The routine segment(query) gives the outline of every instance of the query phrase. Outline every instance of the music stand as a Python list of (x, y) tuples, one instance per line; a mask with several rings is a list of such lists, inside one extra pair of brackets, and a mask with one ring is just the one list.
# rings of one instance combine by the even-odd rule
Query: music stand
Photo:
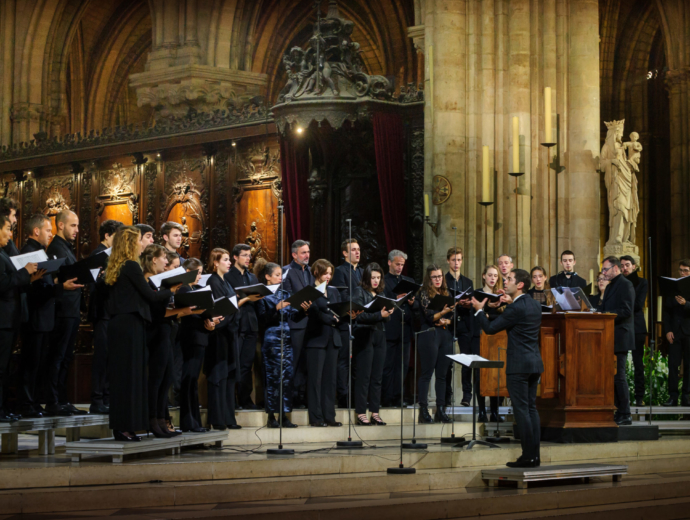
[[(505, 365), (503, 361), (490, 361), (475, 355), (461, 355), (451, 355), (447, 356), (454, 362), (467, 366), (471, 369), (472, 381), (472, 387), (474, 390), (475, 369), (488, 369), (501, 368)], [(476, 445), (486, 446), (490, 448), (500, 448), (500, 446), (490, 442), (476, 439), (476, 417), (477, 391), (473, 392), (473, 418), (472, 439), (463, 441), (453, 446), (459, 448), (467, 446), (467, 449), (471, 449)]]
[[(499, 428), (500, 418), (500, 407), (497, 407), (496, 419), (496, 428), (493, 437), (486, 437), (488, 442), (497, 443), (509, 443), (511, 439), (502, 436)], [(500, 404), (500, 368), (497, 368), (497, 403)], [(507, 349), (499, 347), (497, 349), (499, 361), (500, 359), (500, 353), (502, 350), (507, 352)]]

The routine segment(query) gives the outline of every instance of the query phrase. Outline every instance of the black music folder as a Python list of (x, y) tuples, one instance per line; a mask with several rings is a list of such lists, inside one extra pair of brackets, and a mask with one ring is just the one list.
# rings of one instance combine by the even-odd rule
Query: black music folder
[(368, 304), (364, 306), (366, 312), (372, 313), (379, 312), (384, 309), (388, 311), (391, 311), (395, 309), (396, 300), (395, 300), (379, 295), (373, 301)]
[(45, 270), (47, 274), (52, 274), (58, 272), (61, 267), (65, 262), (67, 258), (60, 258), (58, 259), (49, 260), (38, 263), (38, 270)]
[(182, 273), (171, 277), (165, 278), (161, 280), (161, 287), (165, 288), (169, 288), (179, 284), (193, 284), (197, 278), (198, 272), (197, 270), (193, 270), (188, 272)]
[(416, 283), (413, 281), (407, 280), (403, 278), (395, 287), (393, 290), (393, 292), (396, 296), (404, 294), (415, 293), (422, 287), (421, 285)]
[(448, 308), (452, 308), (457, 302), (455, 298), (451, 296), (444, 296), (438, 293), (430, 302), (428, 306), (429, 310), (440, 312), (447, 306)]
[(478, 289), (477, 291), (474, 291), (473, 296), (476, 300), (481, 302), (483, 299), (488, 299), (490, 303), (494, 303), (499, 301), (502, 295), (500, 294), (487, 293)]
[(209, 319), (214, 317), (223, 316), (230, 316), (238, 312), (238, 308), (236, 305), (237, 298), (235, 297), (235, 303), (225, 296), (213, 301), (213, 308), (209, 310), (202, 314), (202, 317)]
[(301, 308), (302, 303), (309, 302), (314, 302), (319, 298), (324, 297), (324, 294), (315, 287), (313, 286), (307, 286), (290, 297), (285, 300), (285, 301), (289, 302), (291, 306), (297, 308)]
[(675, 298), (675, 296), (681, 296), (690, 302), (690, 276), (676, 279), (667, 277), (659, 276), (659, 286), (662, 297)]
[(70, 265), (66, 265), (64, 264), (58, 269), (57, 276), (59, 282), (63, 283), (68, 280), (76, 278), (76, 283), (84, 285), (95, 283), (101, 268), (98, 262), (94, 262), (94, 259), (102, 255), (96, 255), (93, 257), (89, 257)]
[(236, 293), (241, 294), (245, 296), (254, 295), (258, 295), (263, 297), (268, 296), (275, 293), (275, 291), (281, 286), (278, 284), (270, 286), (266, 286), (265, 284), (260, 283), (247, 286), (239, 287), (235, 288)]
[[(328, 304), (329, 309), (339, 318), (346, 317), (348, 312), (350, 311), (350, 301), (343, 301), (345, 302), (331, 303)], [(354, 302), (352, 304), (351, 310), (356, 313), (357, 312), (366, 310), (365, 307)]]
[(213, 292), (209, 290), (198, 290), (196, 291), (188, 292), (180, 294), (175, 294), (174, 299), (174, 304), (176, 308), (192, 307), (196, 307), (196, 310), (204, 310), (209, 311), (214, 308)]

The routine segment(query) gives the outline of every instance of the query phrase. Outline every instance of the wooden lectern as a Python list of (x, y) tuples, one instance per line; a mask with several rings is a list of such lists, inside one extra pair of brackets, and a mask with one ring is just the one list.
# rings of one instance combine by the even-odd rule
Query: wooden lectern
[[(554, 442), (609, 442), (618, 440), (617, 426), (613, 420), (614, 402), (614, 377), (616, 369), (614, 349), (614, 314), (602, 314), (570, 312), (566, 313), (543, 314), (540, 338), (540, 348), (544, 367), (537, 402), (542, 428), (542, 440)], [(480, 346), (480, 355), (491, 360), (506, 360), (506, 353), (503, 349), (507, 347), (507, 334), (502, 332), (493, 336), (482, 334)], [(482, 396), (497, 396), (497, 370), (483, 370), (480, 381)], [(505, 367), (500, 374), (500, 396), (508, 396), (505, 380)]]

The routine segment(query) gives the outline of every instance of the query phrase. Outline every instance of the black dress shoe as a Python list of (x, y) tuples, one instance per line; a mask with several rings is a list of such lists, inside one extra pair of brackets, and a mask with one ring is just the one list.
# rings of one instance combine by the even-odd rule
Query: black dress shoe
[(623, 414), (619, 415), (617, 420), (615, 420), (616, 424), (620, 426), (625, 425), (632, 425), (632, 419), (630, 414)]
[(670, 399), (669, 401), (662, 403), (662, 406), (667, 407), (674, 407), (678, 405), (677, 400)]
[(188, 430), (184, 430), (185, 432), (204, 433), (210, 431), (206, 428), (202, 427), (198, 427)]
[(113, 430), (113, 435), (115, 440), (127, 442), (136, 442), (142, 440), (137, 435), (132, 435), (128, 432), (124, 432)]
[(223, 424), (211, 424), (211, 426), (214, 430), (218, 430), (223, 431), (227, 429), (227, 426)]
[(489, 422), (485, 411), (480, 411), (478, 414), (477, 418), (477, 422), (485, 423)]
[(25, 418), (41, 418), (45, 415), (39, 411), (38, 411), (32, 407), (22, 407), (17, 410), (15, 414), (10, 415), (18, 415)]
[(511, 462), (506, 463), (506, 466), (513, 468), (530, 468), (537, 467), (537, 463), (536, 459), (518, 459), (517, 461)]
[(18, 420), (15, 415), (5, 413), (4, 411), (0, 410), (0, 421), (1, 423), (5, 423), (14, 422)]
[(460, 404), (461, 407), (471, 407), (471, 399), (469, 399), (463, 398), (463, 399)]
[(109, 407), (106, 406), (101, 404), (95, 405), (91, 404), (89, 411), (91, 414), (108, 415), (109, 413)]
[(430, 414), (428, 410), (428, 406), (420, 405), (419, 410), (418, 424), (432, 424), (435, 422), (434, 421)]
[(453, 421), (446, 413), (442, 408), (438, 408), (434, 416), (434, 421), (437, 423), (441, 422), (444, 423), (452, 423)]
[(342, 426), (342, 423), (337, 421), (326, 421), (327, 426), (332, 427), (338, 427)]
[(89, 413), (88, 411), (77, 409), (73, 404), (69, 403), (65, 403), (60, 406), (70, 411), (73, 415), (88, 415)]
[(272, 415), (268, 417), (267, 424), (267, 428), (276, 429), (280, 427), (279, 421)]
[(489, 422), (496, 423), (494, 422), (498, 422), (500, 423), (505, 421), (505, 418), (493, 412), (490, 414), (490, 418)]
[(329, 425), (325, 422), (313, 422), (315, 423), (310, 423), (310, 426), (315, 427), (326, 427)]
[(46, 415), (51, 416), (70, 416), (74, 415), (70, 410), (58, 404), (47, 404), (46, 407)]
[(242, 428), (242, 426), (237, 424), (233, 424), (231, 425), (227, 425), (227, 428), (233, 430), (238, 430)]

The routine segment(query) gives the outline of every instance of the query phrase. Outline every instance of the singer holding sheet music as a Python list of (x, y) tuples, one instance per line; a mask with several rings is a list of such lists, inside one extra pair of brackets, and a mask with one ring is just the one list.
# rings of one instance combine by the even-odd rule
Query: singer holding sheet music
[[(422, 330), (433, 330), (433, 332), (419, 335), (417, 347), (421, 363), (421, 373), (418, 384), (420, 412), (419, 423), (433, 423), (434, 419), (439, 422), (448, 423), (452, 422), (445, 412), (446, 400), (446, 379), (451, 361), (447, 356), (453, 354), (453, 334), (452, 329), (453, 309), (454, 305), (445, 305), (440, 309), (434, 309), (430, 302), (438, 295), (449, 297), (446, 280), (441, 267), (435, 264), (431, 264), (427, 266), (422, 286), (418, 296), (418, 309), (421, 316)], [(436, 412), (433, 420), (428, 410), (428, 396), (431, 376), (435, 374)]]
[(180, 286), (155, 292), (148, 284), (139, 262), (143, 247), (139, 229), (132, 226), (124, 226), (116, 232), (113, 242), (112, 251), (106, 270), (105, 283), (110, 287), (106, 308), (110, 316), (108, 331), (108, 363), (110, 387), (110, 426), (116, 439), (126, 441), (140, 441), (135, 432), (149, 429), (149, 418), (147, 398), (147, 345), (146, 328), (152, 321), (150, 304), (158, 302), (167, 303)]
[(506, 463), (510, 467), (536, 467), (540, 465), (540, 419), (536, 408), (537, 386), (544, 368), (539, 349), (539, 338), (542, 316), (540, 303), (526, 294), (530, 287), (530, 275), (526, 270), (514, 269), (506, 276), (504, 301), (509, 303), (502, 314), (490, 322), (485, 313), (487, 299), (480, 301), (472, 299), (477, 324), (488, 334), (495, 334), (506, 329), (508, 337), (506, 371), (507, 387), (513, 404), (514, 416), (520, 436), (522, 454), (517, 461)]
[[(680, 295), (676, 295), (672, 297), (665, 297), (663, 309), (663, 325), (666, 338), (669, 343), (669, 370), (668, 381), (669, 401), (662, 405), (666, 406), (677, 406), (679, 395), (678, 372), (682, 361), (683, 367), (681, 406), (690, 406), (690, 302)], [(690, 276), (690, 259), (684, 259), (679, 262), (679, 277), (684, 278)]]
[[(365, 426), (374, 425), (385, 425), (379, 415), (381, 396), (382, 377), (386, 353), (385, 322), (389, 321), (392, 312), (382, 308), (380, 311), (362, 313), (355, 322), (353, 329), (353, 360), (355, 379), (354, 385), (355, 409), (357, 416), (357, 424)], [(352, 299), (354, 303), (364, 306), (372, 302), (377, 296), (384, 293), (384, 273), (381, 267), (376, 263), (370, 263), (363, 271), (361, 286), (354, 289)], [(372, 414), (370, 420), (366, 415), (367, 403)]]

